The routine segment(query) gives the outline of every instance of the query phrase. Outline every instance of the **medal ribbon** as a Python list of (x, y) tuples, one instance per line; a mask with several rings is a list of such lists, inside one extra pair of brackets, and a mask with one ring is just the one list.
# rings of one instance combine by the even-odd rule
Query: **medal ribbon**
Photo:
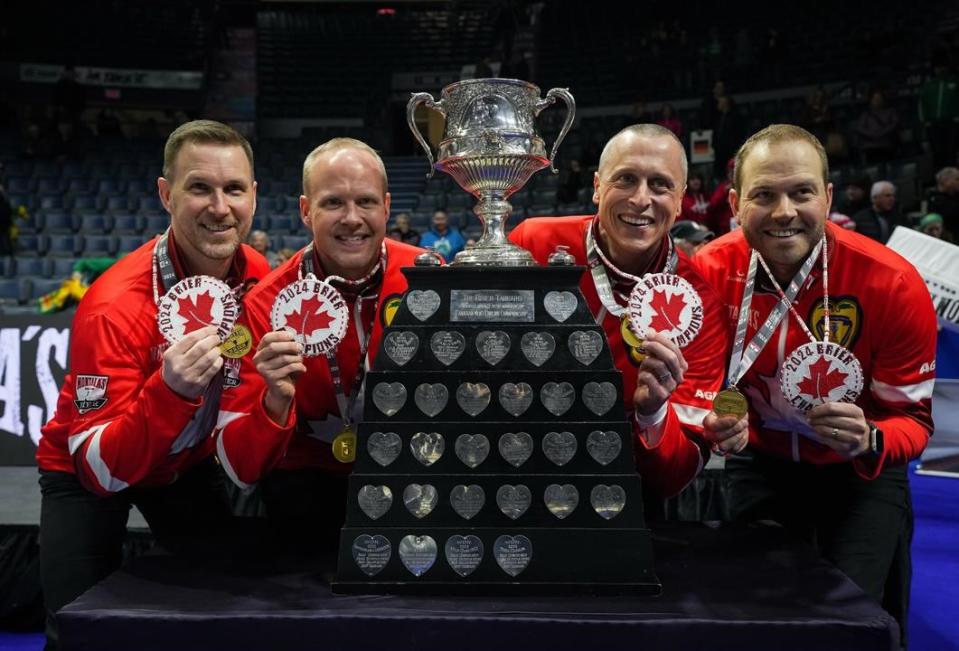
[[(161, 279), (164, 292), (168, 291), (182, 279), (177, 275), (176, 270), (169, 252), (169, 240), (170, 227), (159, 237), (154, 247), (152, 265), (152, 285), (154, 301), (158, 305), (160, 298)], [(239, 283), (236, 287), (231, 288), (237, 303), (238, 315), (242, 314), (242, 299), (248, 288), (247, 284), (240, 278)]]
[[(597, 244), (593, 231), (597, 220), (594, 220), (586, 231), (586, 250), (588, 264), (598, 296), (606, 311), (614, 316), (619, 317), (625, 313), (626, 307), (619, 304), (607, 273), (607, 268), (634, 284), (639, 282), (641, 278), (618, 269), (605, 255)], [(667, 236), (668, 249), (666, 265), (662, 273), (674, 274), (678, 263), (678, 255), (673, 244), (671, 237)]]
[[(817, 247), (822, 249), (823, 284), (824, 300), (824, 326), (823, 341), (829, 344), (829, 324), (828, 281), (827, 253), (825, 233)], [(788, 299), (788, 308), (812, 343), (817, 342), (815, 337), (796, 310), (793, 304), (793, 299)], [(786, 301), (787, 297), (769, 269), (763, 258), (759, 255), (759, 260), (780, 297), (781, 301)], [(815, 254), (809, 257), (815, 260)], [(789, 289), (793, 289), (791, 284)]]
[[(356, 374), (352, 383), (350, 394), (347, 398), (344, 387), (335, 349), (325, 354), (336, 393), (336, 399), (344, 429), (351, 428), (353, 422), (352, 413), (359, 397), (368, 367), (368, 361), (366, 356), (374, 325), (378, 306), (378, 292), (370, 295), (362, 295), (373, 286), (361, 290), (354, 302), (354, 325), (357, 333), (360, 356)], [(386, 248), (383, 242), (378, 261), (369, 274), (358, 280), (353, 281), (337, 276), (328, 276), (324, 282), (340, 284), (350, 287), (364, 287), (381, 269), (385, 269), (386, 257)], [(312, 242), (303, 249), (300, 268), (299, 279), (306, 277), (316, 278), (313, 256), (313, 244)], [(363, 301), (374, 300), (372, 316), (368, 332), (363, 326), (362, 309)]]
[[(734, 343), (727, 376), (728, 384), (734, 388), (751, 367), (786, 314), (789, 309), (795, 314), (795, 309), (792, 304), (810, 274), (817, 257), (822, 251), (825, 268), (824, 237), (812, 251), (790, 283), (785, 293), (779, 287), (758, 251), (752, 250), (744, 291), (740, 306)], [(749, 318), (749, 310), (754, 291), (757, 268), (757, 262), (761, 263), (778, 291), (781, 297), (754, 336), (744, 348)], [(801, 325), (805, 326), (799, 318)]]

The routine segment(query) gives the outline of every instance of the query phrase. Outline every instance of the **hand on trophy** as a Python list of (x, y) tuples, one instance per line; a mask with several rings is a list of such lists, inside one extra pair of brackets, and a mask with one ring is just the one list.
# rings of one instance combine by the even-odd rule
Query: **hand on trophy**
[(655, 414), (668, 400), (670, 396), (683, 381), (688, 365), (678, 345), (662, 333), (649, 329), (643, 344), (647, 357), (641, 362), (638, 373), (637, 386), (633, 399), (637, 414), (644, 416)]
[(266, 382), (267, 388), (263, 404), (268, 416), (278, 424), (286, 423), (295, 393), (295, 383), (297, 378), (306, 371), (303, 361), (301, 345), (295, 341), (293, 335), (286, 331), (280, 330), (268, 333), (262, 338), (253, 359), (256, 368)]

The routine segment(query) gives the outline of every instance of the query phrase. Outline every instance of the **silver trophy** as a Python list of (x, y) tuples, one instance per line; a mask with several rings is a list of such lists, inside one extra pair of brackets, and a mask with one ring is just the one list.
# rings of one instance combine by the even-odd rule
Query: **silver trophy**
[[(536, 264), (530, 253), (508, 241), (505, 232), (505, 223), (512, 209), (507, 199), (524, 186), (534, 172), (548, 166), (556, 173), (553, 163), (557, 149), (571, 126), (575, 113), (575, 101), (567, 89), (553, 88), (541, 100), (539, 87), (522, 80), (492, 78), (461, 81), (444, 87), (438, 102), (428, 92), (414, 93), (407, 106), (407, 122), (430, 160), (430, 178), (435, 168), (452, 176), (461, 187), (479, 199), (474, 211), (483, 224), (483, 234), (474, 246), (457, 254), (453, 265), (531, 266)], [(557, 98), (562, 99), (568, 107), (565, 121), (547, 159), (545, 143), (536, 131), (534, 121), (541, 111), (555, 102)], [(420, 103), (446, 117), (445, 132), (435, 159), (429, 145), (415, 125), (414, 112)]]

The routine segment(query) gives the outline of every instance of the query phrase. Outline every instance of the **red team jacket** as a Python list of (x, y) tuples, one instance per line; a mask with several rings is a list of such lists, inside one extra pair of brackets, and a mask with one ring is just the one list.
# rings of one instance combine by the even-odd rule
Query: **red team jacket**
[[(704, 323), (698, 335), (682, 352), (689, 366), (684, 381), (672, 394), (661, 439), (655, 447), (650, 449), (634, 424), (634, 433), (637, 467), (645, 482), (663, 496), (675, 495), (690, 482), (702, 467), (706, 446), (703, 437), (702, 420), (711, 409), (713, 396), (721, 388), (728, 351), (728, 338), (720, 299), (693, 268), (685, 254), (679, 251), (679, 260), (676, 272), (692, 284), (701, 296), (704, 310)], [(579, 265), (587, 265), (585, 237), (594, 220), (593, 216), (529, 218), (516, 227), (509, 236), (512, 241), (530, 251), (538, 262), (545, 264), (558, 245), (566, 245)], [(594, 316), (599, 319), (609, 341), (616, 368), (622, 371), (625, 407), (632, 423), (633, 401), (641, 355), (623, 339), (621, 319), (606, 312), (597, 294), (591, 274), (587, 271), (582, 276), (580, 287)]]
[[(53, 419), (44, 426), (36, 457), (41, 470), (74, 473), (91, 492), (106, 496), (132, 485), (157, 486), (172, 483), (178, 474), (213, 454), (212, 433), (219, 403), (215, 390), (193, 402), (174, 393), (161, 378), (162, 354), (169, 345), (158, 331), (152, 281), (154, 239), (124, 257), (97, 279), (79, 305), (73, 321), (69, 365)], [(270, 270), (266, 259), (244, 244), (236, 255), (231, 275), (238, 281), (263, 278)], [(171, 239), (171, 255), (179, 278), (184, 277)]]
[[(920, 455), (932, 431), (931, 402), (934, 380), (937, 322), (931, 299), (922, 279), (912, 265), (888, 247), (827, 222), (831, 339), (854, 352), (863, 368), (864, 389), (857, 401), (867, 419), (875, 422), (884, 433), (884, 451), (881, 457), (861, 456), (852, 461), (857, 474), (866, 479), (874, 479), (885, 466), (902, 464)], [(739, 386), (750, 402), (750, 447), (769, 455), (816, 464), (845, 462), (835, 451), (809, 438), (811, 431), (802, 413), (784, 400), (777, 377), (785, 356), (809, 339), (789, 313)], [(707, 244), (692, 261), (706, 279), (719, 291), (726, 305), (729, 325), (735, 330), (751, 250), (740, 230)], [(819, 339), (823, 331), (823, 292), (821, 263), (817, 262), (795, 301), (795, 308)], [(759, 267), (746, 338), (748, 342), (779, 299)]]
[[(298, 279), (302, 255), (300, 251), (268, 276), (249, 293), (245, 301), (246, 309), (241, 320), (250, 329), (253, 339), (252, 351), (242, 358), (238, 386), (225, 390), (217, 430), (217, 453), (227, 473), (242, 488), (258, 481), (273, 468), (287, 469), (316, 468), (339, 474), (347, 474), (353, 465), (338, 462), (332, 455), (330, 443), (343, 426), (328, 363), (323, 355), (304, 359), (307, 371), (297, 380), (295, 402), (287, 423), (281, 426), (271, 420), (262, 406), (266, 385), (253, 364), (253, 357), (260, 339), (272, 330), (270, 316), (274, 299), (281, 289)], [(402, 267), (412, 266), (421, 249), (386, 238), (386, 267), (376, 299), (364, 300), (361, 306), (363, 327), (368, 329), (376, 307), (376, 314), (368, 347), (367, 359), (372, 362), (384, 328), (400, 297), (407, 290), (407, 281), (400, 271)], [(336, 356), (345, 391), (348, 396), (359, 366), (360, 338), (354, 318), (354, 297), (344, 294), (351, 315), (346, 336), (337, 349)]]

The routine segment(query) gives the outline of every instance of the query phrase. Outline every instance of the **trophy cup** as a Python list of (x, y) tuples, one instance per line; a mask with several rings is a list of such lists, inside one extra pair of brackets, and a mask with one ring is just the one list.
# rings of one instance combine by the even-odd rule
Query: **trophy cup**
[[(532, 266), (536, 264), (529, 252), (507, 241), (504, 226), (512, 209), (507, 199), (524, 186), (534, 172), (548, 166), (556, 173), (553, 163), (558, 148), (572, 124), (575, 113), (575, 101), (567, 89), (553, 88), (540, 100), (540, 88), (528, 82), (511, 79), (490, 78), (459, 81), (443, 88), (439, 102), (429, 93), (422, 92), (413, 94), (407, 106), (408, 124), (429, 158), (430, 170), (428, 177), (432, 177), (434, 168), (450, 174), (462, 188), (479, 199), (474, 211), (483, 224), (483, 234), (475, 246), (456, 254), (454, 265)], [(547, 159), (545, 141), (537, 134), (534, 121), (541, 111), (555, 102), (558, 97), (569, 107), (564, 124)], [(430, 146), (417, 128), (414, 119), (415, 108), (421, 104), (446, 116), (445, 134), (439, 145), (435, 163)]]
[[(552, 89), (542, 101), (537, 87), (514, 79), (481, 79), (446, 86), (440, 103), (425, 93), (414, 94), (407, 109), (411, 127), (433, 162), (428, 146), (411, 120), (416, 105), (423, 102), (447, 115), (446, 130), (435, 165), (480, 199), (475, 211), (484, 223), (483, 239), (448, 266), (438, 266), (435, 255), (423, 254), (402, 271), (410, 285), (386, 327), (366, 383), (363, 422), (359, 424), (356, 458), (349, 484), (346, 520), (341, 535), (335, 593), (478, 594), (656, 594), (661, 588), (653, 567), (651, 537), (644, 518), (641, 480), (635, 469), (632, 432), (622, 398), (622, 382), (602, 327), (597, 325), (578, 284), (585, 270), (567, 253), (557, 252), (541, 267), (527, 251), (506, 241), (503, 225), (511, 210), (506, 198), (521, 187), (535, 171), (549, 165), (572, 120), (574, 100), (566, 90)], [(556, 97), (562, 97), (570, 108), (549, 159), (532, 119)]]

